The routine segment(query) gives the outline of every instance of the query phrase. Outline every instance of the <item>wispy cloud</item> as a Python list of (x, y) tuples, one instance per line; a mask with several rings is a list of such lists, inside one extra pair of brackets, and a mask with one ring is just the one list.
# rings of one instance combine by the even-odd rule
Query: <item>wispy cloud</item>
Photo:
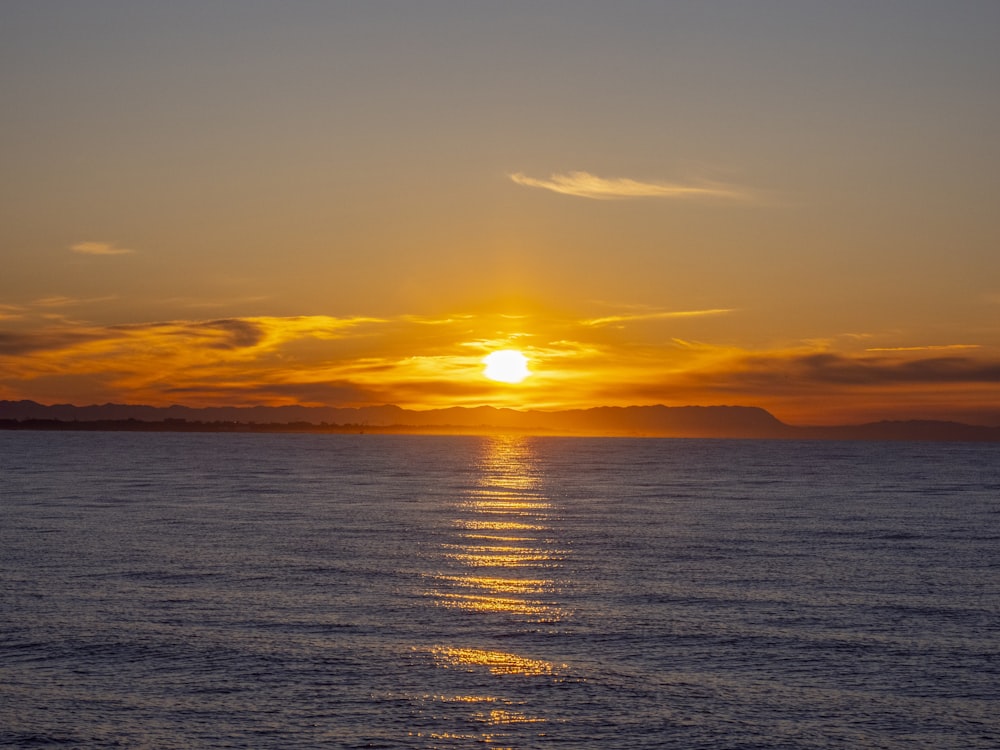
[(711, 309), (682, 311), (670, 311), (615, 315), (586, 320), (582, 322), (589, 326), (600, 326), (630, 322), (710, 316), (732, 313), (734, 309), (722, 308)]
[(4, 304), (0, 304), (0, 321), (7, 320), (17, 320), (23, 317), (25, 310), (24, 308), (18, 305)]
[(71, 245), (70, 250), (76, 253), (90, 255), (117, 255), (130, 254), (135, 252), (135, 250), (119, 247), (115, 243), (96, 241), (85, 241)]
[(41, 298), (34, 301), (34, 305), (44, 308), (49, 308), (70, 306), (76, 304), (80, 300), (60, 295)]
[(774, 363), (761, 356), (748, 357), (745, 361), (747, 369), (739, 373), (740, 378), (751, 378), (753, 374), (769, 377), (785, 386), (797, 383), (808, 386), (819, 384), (863, 386), (878, 386), (908, 384), (1000, 383), (1000, 361), (993, 359), (975, 359), (967, 357), (936, 357), (900, 360), (874, 357), (855, 357), (834, 353), (818, 353), (781, 361), (778, 368), (771, 367)]
[[(48, 354), (59, 353), (103, 338), (100, 330), (89, 330), (82, 328), (64, 328), (31, 333), (26, 333), (0, 330), (0, 357), (20, 357), (37, 353)], [(8, 374), (12, 374), (22, 369), (22, 364), (9, 359), (4, 363)], [(32, 378), (52, 368), (32, 368), (30, 362), (25, 370)]]
[(539, 188), (562, 194), (593, 199), (661, 198), (674, 199), (697, 198), (745, 199), (750, 196), (745, 190), (728, 185), (716, 183), (688, 184), (676, 182), (652, 181), (641, 181), (628, 178), (604, 178), (582, 171), (575, 171), (562, 174), (553, 174), (547, 179), (537, 179), (518, 172), (508, 176), (518, 185)]
[(879, 347), (867, 348), (866, 351), (871, 352), (903, 352), (926, 351), (957, 350), (978, 349), (982, 346), (975, 344), (949, 344), (947, 345), (902, 346), (898, 347)]
[(235, 306), (243, 306), (262, 303), (270, 299), (270, 295), (251, 295), (253, 296), (235, 297), (230, 298), (222, 297), (210, 299), (200, 299), (189, 297), (175, 297), (167, 298), (162, 302), (167, 305), (191, 309), (208, 309), (231, 308)]

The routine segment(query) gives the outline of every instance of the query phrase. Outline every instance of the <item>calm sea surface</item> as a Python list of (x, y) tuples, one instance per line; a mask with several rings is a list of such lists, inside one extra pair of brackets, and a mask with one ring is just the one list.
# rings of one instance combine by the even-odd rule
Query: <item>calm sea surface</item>
[(234, 435), (0, 432), (0, 745), (23, 748), (712, 748), (1000, 748), (1000, 445), (337, 435)]

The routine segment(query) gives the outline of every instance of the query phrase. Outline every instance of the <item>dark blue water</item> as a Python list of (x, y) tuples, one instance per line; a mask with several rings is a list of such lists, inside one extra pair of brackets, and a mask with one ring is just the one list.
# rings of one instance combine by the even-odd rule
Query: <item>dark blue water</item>
[(374, 436), (230, 435), (0, 432), (0, 745), (27, 748), (773, 748), (992, 748), (1000, 742), (1000, 445)]

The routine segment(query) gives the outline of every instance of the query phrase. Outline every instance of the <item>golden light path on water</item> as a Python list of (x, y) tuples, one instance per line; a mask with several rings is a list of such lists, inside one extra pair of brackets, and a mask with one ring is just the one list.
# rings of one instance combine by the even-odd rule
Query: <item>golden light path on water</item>
[[(454, 502), (452, 524), (453, 536), (441, 549), (448, 570), (433, 576), (433, 588), (428, 592), (436, 606), (455, 610), (464, 616), (483, 617), (485, 626), (502, 621), (505, 628), (558, 623), (570, 614), (555, 601), (558, 590), (555, 576), (567, 552), (557, 545), (552, 524), (552, 504), (540, 488), (537, 463), (530, 439), (514, 436), (498, 436), (484, 440), (475, 487)], [(439, 668), (488, 675), (495, 680), (495, 690), (479, 695), (434, 696), (434, 701), (467, 703), (476, 708), (468, 718), (484, 729), (477, 735), (436, 734), (434, 740), (471, 740), (493, 746), (504, 741), (503, 726), (547, 722), (546, 718), (519, 709), (521, 702), (503, 696), (505, 680), (550, 679), (566, 666), (533, 656), (476, 644), (437, 644), (429, 650)]]
[(529, 658), (502, 651), (471, 648), (456, 648), (439, 646), (432, 650), (435, 655), (446, 666), (459, 665), (482, 666), (489, 670), (492, 674), (503, 675), (507, 674), (528, 675), (547, 675), (553, 673), (553, 665), (547, 661)]
[(538, 488), (537, 470), (530, 441), (523, 437), (493, 437), (485, 443), (477, 487), (456, 504), (457, 518), (453, 521), (458, 541), (445, 547), (445, 556), (467, 570), (463, 573), (438, 576), (438, 582), (446, 585), (434, 591), (437, 604), (472, 611), (505, 613), (518, 616), (529, 622), (558, 622), (566, 613), (545, 596), (553, 592), (554, 582), (547, 573), (559, 567), (564, 551), (557, 549), (551, 539), (550, 518), (551, 504)]

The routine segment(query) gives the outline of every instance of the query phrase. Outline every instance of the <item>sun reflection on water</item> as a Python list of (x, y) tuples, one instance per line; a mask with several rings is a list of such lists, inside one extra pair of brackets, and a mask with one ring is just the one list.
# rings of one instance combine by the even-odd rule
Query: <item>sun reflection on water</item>
[(514, 593), (521, 594), (538, 594), (551, 590), (552, 581), (545, 579), (513, 579), (507, 578), (464, 575), (462, 576), (439, 576), (439, 579), (459, 586), (484, 590), (492, 594)]
[(554, 603), (539, 597), (555, 593), (555, 583), (549, 574), (560, 566), (566, 552), (554, 545), (550, 527), (552, 504), (540, 489), (538, 465), (530, 440), (520, 437), (495, 437), (485, 442), (475, 487), (456, 503), (453, 525), (456, 531), (456, 540), (443, 546), (444, 558), (470, 572), (436, 576), (443, 587), (432, 592), (438, 605), (471, 611), (507, 615), (531, 622), (557, 622), (567, 614)]
[(438, 603), (443, 606), (452, 606), (469, 611), (492, 612), (502, 612), (521, 615), (526, 618), (542, 620), (551, 610), (551, 605), (544, 602), (519, 599), (515, 598), (503, 598), (492, 596), (482, 596), (445, 593), (441, 595), (442, 599)]
[(512, 675), (551, 675), (554, 670), (554, 665), (548, 661), (529, 658), (515, 654), (497, 650), (437, 646), (431, 650), (436, 660), (444, 667), (484, 668), (493, 674)]
[(457, 527), (472, 530), (516, 531), (537, 531), (546, 529), (543, 525), (528, 523), (521, 521), (498, 520), (459, 519), (453, 524)]
[[(517, 623), (531, 624), (530, 633), (539, 624), (553, 625), (566, 619), (570, 614), (559, 602), (559, 587), (555, 575), (568, 553), (556, 540), (553, 504), (540, 487), (540, 470), (531, 440), (523, 437), (496, 437), (485, 441), (475, 487), (454, 502), (453, 537), (440, 547), (445, 569), (434, 575), (430, 595), (437, 606), (484, 618), (482, 633), (503, 632), (505, 639), (517, 631)], [(472, 674), (481, 673), (497, 678), (496, 695), (455, 696), (436, 700), (466, 701), (478, 707), (468, 719), (485, 726), (483, 732), (468, 738), (487, 744), (510, 741), (503, 727), (544, 723), (547, 719), (518, 709), (514, 701), (500, 697), (506, 681), (516, 676), (541, 680), (556, 675), (564, 668), (547, 659), (480, 644), (438, 644), (429, 649), (439, 668)]]

